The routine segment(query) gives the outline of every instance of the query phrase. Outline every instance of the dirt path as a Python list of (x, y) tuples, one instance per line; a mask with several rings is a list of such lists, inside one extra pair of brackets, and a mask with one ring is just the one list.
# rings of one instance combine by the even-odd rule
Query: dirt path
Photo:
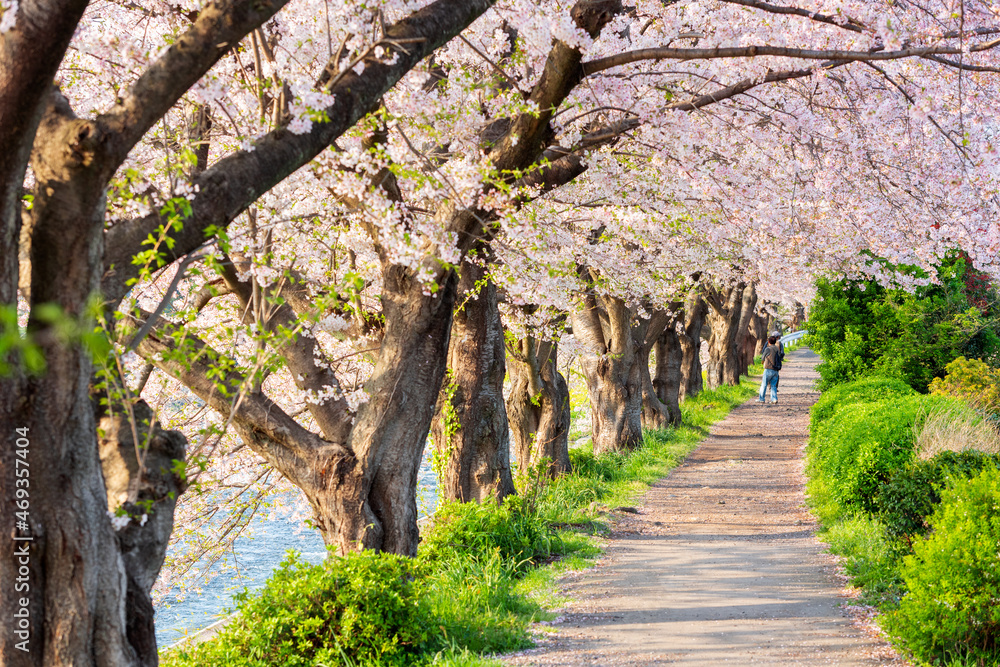
[(808, 409), (819, 395), (812, 390), (818, 356), (806, 349), (789, 353), (781, 374), (778, 405), (760, 405), (754, 397), (712, 428), (710, 435), (686, 461), (648, 491), (638, 514), (622, 521), (612, 535), (606, 556), (597, 567), (565, 578), (561, 586), (573, 601), (553, 637), (536, 649), (504, 659), (506, 665), (646, 665), (680, 663), (687, 665), (891, 665), (891, 650), (854, 626), (839, 605), (845, 601), (831, 558), (814, 538), (815, 522), (804, 506), (801, 454), (808, 429)]

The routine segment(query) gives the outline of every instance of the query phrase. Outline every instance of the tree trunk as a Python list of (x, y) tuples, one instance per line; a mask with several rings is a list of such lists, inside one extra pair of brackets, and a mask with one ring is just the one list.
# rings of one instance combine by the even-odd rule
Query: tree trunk
[(616, 451), (626, 451), (637, 448), (642, 443), (642, 401), (643, 387), (641, 365), (634, 351), (627, 360), (617, 355), (587, 356), (582, 358), (583, 371), (588, 385), (588, 395), (591, 408), (592, 436), (595, 455)]
[(739, 329), (744, 282), (721, 290), (713, 290), (705, 297), (711, 307), (708, 314), (712, 332), (709, 342), (709, 360), (707, 366), (707, 383), (709, 388), (713, 389), (723, 385), (738, 385), (740, 373), (739, 350), (736, 343)]
[(753, 359), (759, 356), (766, 345), (769, 332), (767, 327), (768, 319), (765, 312), (755, 312), (750, 322), (749, 340), (754, 344), (749, 348), (748, 352), (750, 355), (748, 365), (753, 363)]
[[(737, 350), (737, 355), (739, 366), (739, 375), (746, 375), (752, 362), (753, 342), (749, 340), (750, 336), (750, 324), (755, 314), (757, 299), (755, 283), (751, 283), (744, 288), (742, 295), (740, 317), (737, 326), (737, 335), (735, 343)], [(751, 356), (747, 357), (748, 351)]]
[(796, 301), (794, 303), (795, 309), (792, 317), (790, 321), (790, 330), (793, 332), (799, 330), (805, 321), (805, 307), (800, 302)]
[(507, 401), (507, 407), (518, 470), (524, 472), (544, 458), (549, 459), (548, 474), (552, 479), (571, 470), (568, 449), (568, 438), (571, 422), (571, 409), (567, 382), (557, 368), (557, 344), (528, 336), (518, 342), (518, 349), (514, 351), (510, 367), (511, 391)]
[[(367, 549), (414, 556), (419, 542), (416, 499), (418, 471), (445, 372), (457, 281), (454, 271), (443, 274), (437, 293), (427, 294), (413, 269), (387, 263), (383, 270), (382, 303), (386, 326), (374, 372), (364, 388), (369, 399), (358, 407), (346, 447), (305, 430), (269, 403), (256, 408), (244, 397), (245, 406), (258, 410), (243, 421), (234, 420), (245, 441), (303, 490), (312, 507), (317, 525), (326, 543), (341, 553)], [(166, 369), (199, 394), (197, 383), (179, 368)], [(231, 406), (217, 399), (211, 406), (227, 414)], [(282, 419), (270, 432), (262, 431), (276, 416)], [(244, 380), (234, 377), (228, 382), (238, 387)]]
[(336, 525), (324, 521), (326, 542), (335, 544), (343, 551), (357, 549), (355, 542), (361, 537), (364, 547), (415, 556), (418, 542), (416, 495), (417, 475), (445, 371), (457, 282), (454, 272), (445, 274), (437, 294), (426, 295), (414, 271), (391, 264), (385, 272), (382, 300), (386, 329), (375, 370), (365, 387), (369, 400), (360, 406), (350, 436), (350, 447), (361, 464), (365, 483), (359, 501), (370, 510), (374, 522), (365, 526), (362, 536), (355, 533), (356, 517), (338, 516)]
[[(454, 271), (443, 272), (435, 294), (426, 294), (415, 270), (386, 262), (383, 269), (382, 303), (386, 326), (374, 372), (365, 387), (368, 400), (360, 405), (352, 423), (343, 396), (307, 404), (324, 434), (308, 431), (261, 392), (247, 392), (248, 379), (232, 369), (236, 364), (188, 333), (185, 354), (180, 358), (175, 347), (178, 327), (162, 320), (139, 345), (138, 352), (181, 382), (213, 409), (230, 419), (247, 445), (303, 490), (325, 542), (342, 553), (368, 548), (414, 556), (418, 540), (416, 497), (417, 474), (445, 370), (457, 281)], [(281, 336), (270, 342), (283, 357), (301, 389), (321, 380), (339, 391), (335, 376), (324, 376), (329, 367), (316, 362), (312, 336), (298, 336), (290, 341)], [(297, 317), (287, 302), (269, 305), (264, 329), (284, 328)], [(245, 306), (253, 285), (231, 281), (233, 289)], [(264, 298), (272, 298), (277, 292), (267, 289)]]
[(691, 290), (685, 303), (683, 331), (679, 335), (682, 356), (681, 361), (681, 384), (679, 390), (679, 399), (696, 396), (702, 391), (704, 383), (701, 360), (701, 348), (703, 327), (708, 309), (708, 305), (696, 287)]
[(474, 293), (486, 274), (485, 267), (467, 261), (463, 263), (458, 298), (465, 301), (454, 315), (447, 361), (449, 375), (441, 392), (432, 429), (432, 441), (438, 457), (443, 457), (438, 492), (440, 497), (460, 501), (479, 501), (491, 496), (499, 500), (514, 492), (509, 456), (510, 443), (508, 421), (503, 394), (505, 371), (504, 333), (498, 308), (496, 285), (487, 279), (479, 293)]
[(671, 426), (675, 427), (681, 425), (681, 414), (679, 404), (679, 395), (681, 380), (681, 367), (682, 355), (679, 338), (676, 328), (676, 319), (672, 317), (653, 346), (655, 352), (656, 370), (655, 377), (650, 377), (648, 361), (644, 366), (643, 427), (651, 429), (665, 428)]
[[(128, 578), (125, 615), (128, 641), (137, 652), (141, 663), (155, 666), (157, 650), (154, 623), (154, 611), (150, 593), (164, 561), (173, 526), (176, 501), (187, 485), (176, 473), (178, 462), (184, 462), (186, 438), (178, 431), (163, 431), (154, 420), (153, 411), (141, 400), (133, 406), (131, 416), (119, 409), (113, 414), (104, 414), (98, 425), (100, 456), (110, 510), (114, 512), (120, 507), (135, 519), (117, 532), (118, 543)], [(141, 446), (135, 447), (132, 427), (134, 421)], [(136, 455), (148, 440), (141, 465)]]
[[(584, 298), (585, 310), (572, 313), (573, 331), (588, 352), (580, 358), (587, 383), (591, 409), (592, 433), (595, 455), (613, 451), (626, 451), (637, 447), (642, 443), (643, 364), (648, 377), (648, 350), (651, 343), (646, 341), (646, 335), (649, 330), (661, 331), (668, 316), (665, 311), (657, 311), (652, 319), (639, 322), (637, 326), (632, 326), (633, 314), (622, 299), (590, 293)], [(586, 276), (588, 270), (581, 266), (581, 275)]]
[[(97, 415), (89, 392), (93, 369), (90, 352), (77, 339), (66, 341), (49, 315), (38, 318), (40, 309), (56, 307), (60, 317), (88, 332), (94, 327), (86, 312), (102, 275), (106, 175), (93, 162), (99, 140), (93, 122), (76, 119), (62, 95), (51, 93), (31, 157), (36, 181), (32, 210), (26, 216), (25, 252), (30, 255), (30, 273), (26, 280), (30, 309), (27, 331), (45, 356), (45, 373), (28, 377), (16, 373), (4, 383), (0, 425), (6, 445), (0, 451), (0, 496), (8, 510), (0, 519), (0, 530), (11, 538), (0, 543), (0, 580), (11, 587), (0, 599), (0, 613), (6, 620), (0, 630), (0, 665), (154, 666), (158, 663), (149, 591), (161, 565), (172, 526), (174, 504), (183, 487), (173, 475), (173, 459), (183, 456), (184, 436), (154, 429), (142, 473), (132, 441), (122, 435), (121, 416), (103, 418), (99, 443)], [(119, 506), (125, 492), (124, 511), (137, 518), (138, 502), (148, 500), (153, 504), (143, 524), (131, 520), (117, 533), (109, 517), (109, 506)], [(141, 403), (134, 408), (139, 428), (154, 421)], [(16, 264), (3, 267), (5, 285), (17, 280)]]

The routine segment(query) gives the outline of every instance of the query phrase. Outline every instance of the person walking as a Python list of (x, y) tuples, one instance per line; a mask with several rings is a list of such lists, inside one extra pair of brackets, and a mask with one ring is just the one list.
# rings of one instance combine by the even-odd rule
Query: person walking
[[(778, 356), (778, 363), (777, 368), (780, 370), (785, 354), (785, 352), (782, 340), (782, 334), (777, 329), (770, 332), (769, 336), (777, 338)], [(776, 392), (780, 378), (775, 380), (774, 387)]]
[(777, 404), (777, 388), (780, 371), (784, 355), (784, 350), (777, 336), (772, 334), (768, 339), (768, 344), (762, 352), (762, 357), (764, 372), (760, 389), (758, 402), (764, 403), (767, 389), (770, 386), (771, 404)]

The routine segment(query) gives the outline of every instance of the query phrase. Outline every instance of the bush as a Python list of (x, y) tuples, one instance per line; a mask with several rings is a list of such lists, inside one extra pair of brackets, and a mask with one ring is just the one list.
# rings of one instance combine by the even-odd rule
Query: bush
[(905, 558), (901, 573), (908, 589), (897, 610), (887, 615), (885, 627), (921, 661), (947, 661), (961, 657), (967, 664), (996, 665), (1000, 659), (1000, 508), (1000, 471), (991, 466), (974, 478), (959, 481), (942, 492), (941, 504), (930, 520), (933, 531), (929, 537), (914, 544), (914, 554)]
[(878, 505), (878, 494), (884, 482), (914, 458), (915, 429), (921, 416), (942, 406), (961, 405), (955, 399), (933, 396), (912, 395), (904, 397), (869, 403), (855, 403), (843, 405), (836, 413), (836, 417), (821, 424), (810, 441), (810, 470), (821, 475), (828, 488), (830, 498), (846, 509), (876, 513)]
[[(995, 290), (989, 286), (971, 291), (966, 280), (972, 270), (967, 258), (956, 254), (943, 260), (937, 270), (937, 283), (915, 288), (914, 292), (884, 287), (873, 281), (819, 279), (817, 293), (810, 310), (810, 345), (824, 360), (817, 368), (821, 376), (820, 388), (824, 390), (871, 374), (898, 377), (919, 391), (924, 392), (933, 379), (944, 375), (946, 365), (961, 354), (992, 359), (1000, 350), (996, 317), (987, 304), (994, 299)], [(928, 277), (915, 267), (887, 266), (887, 274), (895, 271), (919, 277)]]
[(815, 434), (820, 425), (831, 417), (842, 407), (849, 404), (881, 401), (915, 395), (916, 391), (900, 379), (874, 376), (839, 385), (824, 392), (811, 409), (811, 419), (810, 428), (811, 434)]
[(944, 378), (936, 378), (931, 382), (930, 389), (931, 393), (963, 398), (980, 410), (987, 414), (996, 415), (1000, 414), (1000, 369), (994, 368), (980, 360), (959, 357), (946, 366), (947, 373)]
[(303, 562), (292, 552), (260, 592), (244, 592), (236, 596), (238, 615), (209, 642), (180, 648), (165, 655), (162, 664), (166, 667), (199, 665), (311, 667), (318, 664), (338, 665), (353, 661), (368, 665), (400, 666), (412, 664), (417, 656), (437, 648), (424, 595), (426, 586), (421, 565), (417, 560), (395, 555), (364, 552), (327, 560), (318, 566)]
[(830, 499), (846, 509), (871, 511), (879, 486), (890, 477), (893, 471), (909, 462), (913, 455), (913, 425), (920, 408), (920, 397), (907, 397), (899, 399), (869, 403), (856, 403), (845, 405), (837, 412), (837, 417), (822, 424), (810, 442), (810, 468), (821, 476), (827, 485)]
[(940, 454), (929, 460), (918, 460), (893, 473), (887, 482), (878, 490), (876, 505), (879, 517), (885, 526), (888, 535), (910, 539), (923, 535), (927, 529), (926, 518), (931, 515), (940, 500), (941, 489), (957, 480), (965, 479), (979, 473), (986, 467), (1000, 462), (1000, 457), (987, 455), (977, 451), (953, 452), (948, 451)]

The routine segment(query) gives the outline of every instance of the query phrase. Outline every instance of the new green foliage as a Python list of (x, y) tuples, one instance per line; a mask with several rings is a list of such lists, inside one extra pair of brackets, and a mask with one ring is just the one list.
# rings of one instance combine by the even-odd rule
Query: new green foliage
[(811, 408), (811, 418), (810, 429), (811, 435), (815, 435), (818, 428), (837, 412), (842, 406), (866, 402), (883, 401), (915, 395), (917, 392), (900, 379), (875, 376), (836, 386), (825, 391)]
[(823, 523), (823, 537), (834, 553), (842, 556), (845, 569), (862, 592), (862, 599), (890, 613), (882, 617), (896, 640), (922, 663), (961, 665), (995, 665), (1000, 657), (995, 638), (1000, 627), (1000, 583), (1000, 484), (996, 470), (1000, 456), (976, 451), (977, 442), (963, 442), (964, 451), (943, 451), (927, 459), (916, 459), (917, 441), (924, 438), (931, 417), (975, 414), (967, 403), (945, 396), (918, 395), (897, 380), (873, 377), (845, 384), (828, 392), (813, 408), (807, 470), (810, 502)]
[(211, 664), (254, 667), (281, 665), (288, 667), (311, 667), (317, 664), (343, 664), (345, 656), (370, 665), (411, 665), (412, 658), (430, 649), (434, 637), (428, 628), (429, 606), (425, 596), (428, 586), (425, 564), (405, 557), (364, 552), (314, 565), (301, 561), (294, 553), (290, 554), (259, 593), (240, 593), (236, 599), (240, 612), (213, 640), (168, 655), (164, 665)]
[[(972, 290), (966, 280), (971, 270), (965, 259), (957, 256), (944, 260), (937, 270), (938, 283), (920, 287), (912, 292), (900, 289), (888, 289), (873, 281), (819, 279), (817, 293), (810, 310), (810, 345), (824, 358), (818, 369), (823, 390), (870, 374), (899, 378), (922, 393), (933, 379), (944, 375), (946, 365), (958, 356), (995, 359), (1000, 352), (1000, 339), (995, 315), (990, 309), (995, 296), (991, 287), (987, 299), (982, 298), (981, 289)], [(917, 270), (900, 267), (903, 272), (919, 274)]]
[(914, 543), (912, 555), (905, 558), (900, 572), (908, 590), (897, 609), (886, 617), (887, 628), (921, 661), (934, 662), (961, 658), (966, 664), (995, 665), (1000, 661), (1000, 473), (995, 466), (990, 466), (977, 476), (959, 480), (942, 491), (940, 505), (928, 522), (934, 531), (926, 538)]
[(917, 460), (894, 472), (881, 487), (875, 504), (879, 516), (884, 523), (886, 531), (892, 537), (910, 538), (922, 535), (927, 531), (928, 525), (926, 519), (931, 514), (941, 499), (940, 490), (956, 479), (964, 479), (976, 474), (986, 467), (1000, 461), (1000, 457), (987, 455), (974, 450), (960, 452), (943, 452), (928, 460)]

